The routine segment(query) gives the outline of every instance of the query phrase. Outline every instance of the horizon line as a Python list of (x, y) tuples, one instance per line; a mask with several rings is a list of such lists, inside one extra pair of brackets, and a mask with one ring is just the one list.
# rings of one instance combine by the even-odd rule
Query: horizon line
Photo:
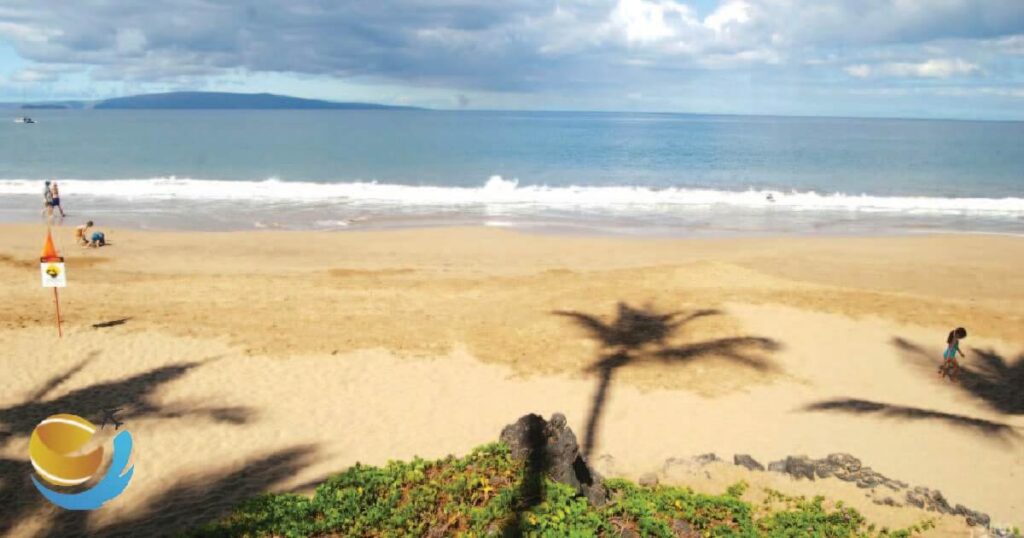
[[(545, 109), (457, 108), (361, 101), (351, 101), (305, 97), (261, 91), (253, 92), (233, 92), (190, 90), (178, 90), (180, 91), (143, 93), (96, 99), (81, 99), (71, 98), (25, 101), (0, 101), (0, 107), (11, 104), (16, 106), (58, 104), (71, 102), (84, 103), (98, 103), (109, 100), (152, 95), (160, 95), (185, 93), (243, 95), (261, 95), (340, 104), (358, 104), (376, 106), (392, 107), (399, 112), (478, 112), (511, 113), (620, 114), (638, 114), (778, 118), (814, 119), (879, 120), (924, 121), (996, 122), (1003, 123), (1024, 123), (1024, 118), (981, 118), (866, 115), (835, 115), (760, 113), (676, 111), (662, 110), (578, 109)], [(136, 108), (127, 110), (158, 110), (162, 111), (179, 110), (303, 110), (307, 111), (332, 109), (287, 109), (253, 108), (249, 109), (237, 108)], [(93, 110), (93, 108), (77, 109), (48, 109), (51, 110)], [(387, 110), (366, 110), (380, 112)]]

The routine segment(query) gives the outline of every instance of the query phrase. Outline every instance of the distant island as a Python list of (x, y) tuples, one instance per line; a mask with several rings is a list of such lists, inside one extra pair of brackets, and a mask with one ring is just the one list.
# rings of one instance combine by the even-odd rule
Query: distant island
[(171, 93), (148, 94), (108, 99), (99, 101), (73, 101), (26, 103), (19, 106), (23, 109), (54, 109), (77, 108), (112, 109), (218, 109), (301, 110), (324, 109), (347, 110), (419, 110), (414, 107), (396, 106), (356, 102), (339, 102), (302, 98), (264, 93), (253, 94), (218, 92), (169, 92)]
[(28, 110), (41, 109), (67, 109), (71, 108), (68, 104), (48, 103), (44, 103), (42, 104), (24, 104), (19, 108)]

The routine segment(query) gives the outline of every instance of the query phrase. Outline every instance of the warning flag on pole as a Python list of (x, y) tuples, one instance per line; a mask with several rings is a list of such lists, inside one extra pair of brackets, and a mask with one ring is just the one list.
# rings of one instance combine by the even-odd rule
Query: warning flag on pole
[(66, 276), (65, 272), (64, 259), (59, 256), (54, 245), (51, 232), (48, 230), (40, 260), (40, 271), (43, 287), (66, 287)]
[(54, 245), (51, 231), (48, 229), (41, 257), (41, 262), (59, 262), (64, 260), (58, 254)]

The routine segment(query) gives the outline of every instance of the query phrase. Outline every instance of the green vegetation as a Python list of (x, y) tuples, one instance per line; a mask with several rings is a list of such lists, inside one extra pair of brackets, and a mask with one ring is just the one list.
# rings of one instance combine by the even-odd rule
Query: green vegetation
[(519, 534), (542, 537), (626, 536), (731, 536), (824, 537), (911, 536), (933, 527), (931, 521), (901, 531), (877, 530), (854, 510), (839, 503), (829, 507), (821, 497), (809, 500), (770, 491), (757, 507), (743, 499), (748, 485), (737, 483), (721, 495), (708, 495), (677, 487), (642, 487), (618, 478), (606, 482), (613, 499), (600, 509), (590, 505), (570, 487), (545, 479), (541, 499), (523, 500), (520, 485), (527, 479), (525, 466), (513, 460), (504, 444), (492, 444), (477, 449), (465, 457), (432, 461), (392, 462), (382, 468), (357, 465), (321, 483), (312, 498), (292, 494), (266, 495), (249, 500), (224, 519), (188, 533), (193, 537), (254, 536), (498, 536)]

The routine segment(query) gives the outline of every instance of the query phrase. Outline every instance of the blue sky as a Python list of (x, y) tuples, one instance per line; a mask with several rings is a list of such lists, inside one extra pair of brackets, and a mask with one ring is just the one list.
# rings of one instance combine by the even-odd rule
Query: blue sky
[(270, 92), (306, 97), (449, 108), (561, 110), (615, 110), (808, 115), (1024, 119), (1024, 0), (698, 0), (524, 0), (508, 2), (457, 0), (397, 0), (369, 2), (333, 2), (326, 0), (249, 0), (245, 2), (212, 2), (205, 0), (79, 0), (73, 3), (47, 0), (5, 0), (0, 7), (0, 101), (103, 98), (137, 93), (179, 90)]

